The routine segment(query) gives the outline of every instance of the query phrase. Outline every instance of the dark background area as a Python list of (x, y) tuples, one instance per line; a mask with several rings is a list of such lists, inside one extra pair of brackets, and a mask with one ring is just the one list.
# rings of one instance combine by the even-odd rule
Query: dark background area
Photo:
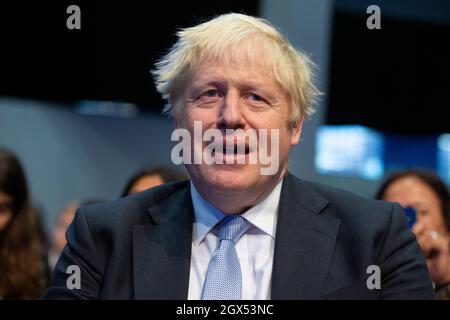
[[(155, 110), (159, 112), (163, 103), (154, 87), (150, 72), (154, 63), (176, 40), (175, 33), (178, 28), (190, 26), (216, 15), (233, 11), (254, 15), (258, 14), (258, 0), (242, 1), (228, 1), (48, 1), (35, 1), (4, 3), (0, 5), (2, 59), (0, 65), (2, 72), (2, 83), (0, 87), (0, 95), (22, 97), (63, 103), (70, 107), (73, 102), (84, 99), (124, 101), (137, 104), (142, 111)], [(66, 29), (67, 7), (73, 3), (81, 8), (81, 30), (70, 30)]]
[(394, 132), (410, 134), (430, 134), (450, 132), (450, 48), (448, 44), (450, 40), (450, 24), (421, 21), (383, 15), (382, 10), (381, 30), (369, 30), (366, 26), (367, 14), (357, 14), (336, 10), (333, 18), (332, 45), (330, 54), (331, 70), (328, 92), (327, 124), (359, 124), (388, 132)]
[[(57, 102), (70, 108), (77, 100), (108, 100), (136, 103), (140, 110), (160, 112), (163, 102), (155, 90), (150, 72), (154, 63), (175, 42), (175, 29), (193, 25), (212, 16), (230, 11), (259, 15), (259, 0), (241, 1), (117, 1), (20, 1), (0, 4), (1, 37), (0, 41), (2, 58), (0, 62), (1, 78), (0, 95)], [(436, 134), (450, 131), (450, 50), (447, 43), (450, 38), (450, 20), (428, 21), (386, 14), (389, 10), (382, 4), (382, 30), (370, 30), (366, 28), (367, 13), (363, 4), (348, 0), (337, 2), (332, 19), (330, 62), (330, 78), (326, 92), (327, 104), (326, 124), (359, 124), (387, 132), (407, 134)], [(81, 7), (81, 30), (66, 29), (67, 8), (72, 3)], [(422, 15), (432, 17), (435, 11), (450, 10), (450, 4), (444, 1), (424, 2)], [(342, 3), (351, 5), (359, 10), (346, 10)], [(419, 2), (413, 1), (417, 8)]]

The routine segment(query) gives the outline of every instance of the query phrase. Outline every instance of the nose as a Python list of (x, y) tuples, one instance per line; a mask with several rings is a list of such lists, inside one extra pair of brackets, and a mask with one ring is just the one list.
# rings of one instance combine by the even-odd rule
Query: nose
[(236, 92), (229, 92), (226, 96), (220, 109), (220, 114), (218, 120), (218, 129), (222, 130), (229, 129), (243, 129), (245, 126), (245, 119), (242, 113), (242, 102), (238, 93)]

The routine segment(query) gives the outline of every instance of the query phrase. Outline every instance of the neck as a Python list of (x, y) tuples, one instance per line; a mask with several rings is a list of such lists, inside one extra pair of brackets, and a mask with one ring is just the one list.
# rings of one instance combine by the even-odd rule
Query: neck
[(224, 213), (228, 215), (242, 214), (250, 208), (262, 201), (269, 195), (280, 181), (285, 177), (284, 171), (282, 174), (278, 175), (276, 179), (273, 179), (259, 188), (251, 188), (247, 190), (229, 191), (211, 191), (211, 188), (194, 183), (195, 187), (197, 190), (205, 200)]

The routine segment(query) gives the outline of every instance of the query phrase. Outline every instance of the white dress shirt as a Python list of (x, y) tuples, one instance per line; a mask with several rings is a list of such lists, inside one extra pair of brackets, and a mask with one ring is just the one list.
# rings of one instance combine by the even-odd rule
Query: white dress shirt
[[(276, 228), (279, 201), (281, 192), (282, 181), (281, 180), (268, 196), (262, 201), (241, 215), (251, 223), (251, 227), (239, 240), (236, 244), (236, 250), (240, 262), (242, 275), (242, 300), (265, 300), (270, 299), (272, 270)], [(210, 204), (200, 195), (191, 181), (191, 194), (195, 216), (193, 227), (193, 235), (188, 299), (193, 300), (201, 299), (202, 290), (210, 259), (216, 247), (218, 240), (218, 229), (214, 228), (219, 221), (225, 216), (222, 212)]]

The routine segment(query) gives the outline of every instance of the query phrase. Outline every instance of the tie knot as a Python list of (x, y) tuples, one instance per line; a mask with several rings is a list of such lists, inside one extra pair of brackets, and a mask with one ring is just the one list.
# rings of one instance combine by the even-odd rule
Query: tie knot
[(244, 218), (238, 215), (237, 216), (233, 215), (234, 216), (227, 216), (220, 222), (219, 241), (224, 240), (230, 240), (236, 243), (243, 234), (249, 229), (250, 225), (248, 221)]

